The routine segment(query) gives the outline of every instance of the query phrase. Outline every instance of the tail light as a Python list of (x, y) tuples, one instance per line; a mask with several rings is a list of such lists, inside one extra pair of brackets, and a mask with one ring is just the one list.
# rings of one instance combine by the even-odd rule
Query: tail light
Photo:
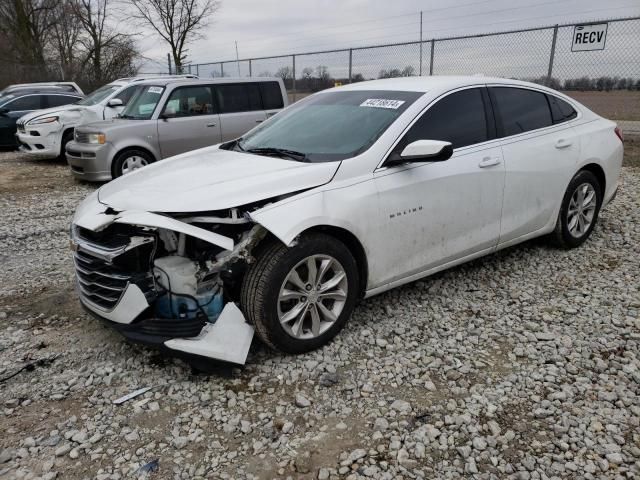
[(622, 143), (624, 141), (622, 131), (619, 127), (615, 127), (614, 132), (615, 130), (615, 133)]

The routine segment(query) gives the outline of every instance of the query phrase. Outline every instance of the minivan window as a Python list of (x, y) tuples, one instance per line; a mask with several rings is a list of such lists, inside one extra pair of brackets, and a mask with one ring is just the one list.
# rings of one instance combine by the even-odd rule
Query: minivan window
[(166, 117), (182, 117), (214, 114), (215, 110), (213, 106), (213, 96), (211, 86), (190, 86), (176, 88), (170, 95), (165, 105), (162, 115)]
[(334, 91), (313, 95), (294, 104), (251, 131), (237, 142), (232, 142), (220, 147), (258, 153), (269, 151), (278, 156), (276, 149), (293, 151), (304, 155), (304, 160), (310, 162), (320, 162), (339, 161), (353, 157), (367, 150), (408, 107), (425, 93), (421, 92), (370, 90), (356, 90), (354, 91)]
[(28, 96), (20, 97), (4, 106), (10, 110), (8, 111), (25, 111), (34, 110), (42, 108), (41, 105), (41, 95), (26, 95)]
[(489, 137), (481, 89), (477, 88), (471, 88), (450, 94), (439, 100), (424, 113), (410, 129), (396, 148), (399, 152), (407, 145), (417, 140), (438, 140), (451, 142), (454, 149), (486, 141)]
[(537, 91), (525, 89), (509, 87), (490, 87), (502, 125), (502, 132), (503, 136), (509, 136), (553, 125), (550, 107), (545, 94)]
[(61, 106), (75, 103), (80, 99), (72, 96), (64, 95), (47, 95), (47, 103), (49, 108)]
[(135, 93), (128, 103), (127, 105), (120, 115), (120, 118), (139, 120), (145, 120), (150, 119), (158, 104), (164, 91), (164, 86), (145, 85), (145, 86), (137, 86)]
[(78, 102), (77, 103), (78, 105), (87, 106), (92, 106), (97, 104), (109, 96), (116, 91), (120, 87), (112, 85), (106, 85), (101, 87), (90, 94)]
[(567, 102), (553, 95), (547, 95), (551, 108), (552, 116), (554, 124), (560, 123), (571, 120), (577, 117), (577, 113), (571, 105)]
[(284, 105), (280, 85), (278, 82), (260, 82), (259, 86), (262, 98), (263, 107), (265, 110), (276, 109), (281, 109)]
[(220, 113), (230, 113), (263, 110), (259, 88), (257, 85), (252, 83), (238, 83), (240, 84), (220, 85), (216, 85), (216, 92)]

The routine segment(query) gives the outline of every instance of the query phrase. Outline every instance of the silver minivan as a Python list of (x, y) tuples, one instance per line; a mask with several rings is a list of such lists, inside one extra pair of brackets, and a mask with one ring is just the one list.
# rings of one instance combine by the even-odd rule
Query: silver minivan
[(239, 137), (288, 105), (286, 90), (280, 78), (261, 77), (257, 78), (222, 78), (206, 80), (192, 80), (158, 79), (140, 82), (138, 90), (118, 117), (111, 120), (96, 122), (75, 128), (74, 139), (66, 145), (67, 161), (75, 178), (92, 181), (106, 181), (128, 173), (158, 160)]

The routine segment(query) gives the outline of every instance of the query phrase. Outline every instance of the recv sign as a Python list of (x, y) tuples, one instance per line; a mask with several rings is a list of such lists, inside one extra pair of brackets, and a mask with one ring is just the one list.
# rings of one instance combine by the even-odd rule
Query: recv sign
[(599, 24), (577, 25), (574, 28), (571, 52), (582, 51), (604, 50), (608, 24), (606, 23)]

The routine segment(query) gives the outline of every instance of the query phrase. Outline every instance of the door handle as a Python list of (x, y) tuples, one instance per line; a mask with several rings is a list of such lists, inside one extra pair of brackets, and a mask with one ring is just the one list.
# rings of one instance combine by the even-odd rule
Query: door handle
[(501, 159), (498, 157), (486, 157), (482, 159), (482, 161), (477, 165), (481, 168), (485, 168), (498, 165), (501, 163)]
[(559, 149), (566, 148), (572, 145), (572, 142), (568, 140), (564, 139), (560, 139), (556, 142), (555, 147)]
[(216, 125), (216, 123), (210, 123), (206, 124), (206, 127), (215, 127)]

